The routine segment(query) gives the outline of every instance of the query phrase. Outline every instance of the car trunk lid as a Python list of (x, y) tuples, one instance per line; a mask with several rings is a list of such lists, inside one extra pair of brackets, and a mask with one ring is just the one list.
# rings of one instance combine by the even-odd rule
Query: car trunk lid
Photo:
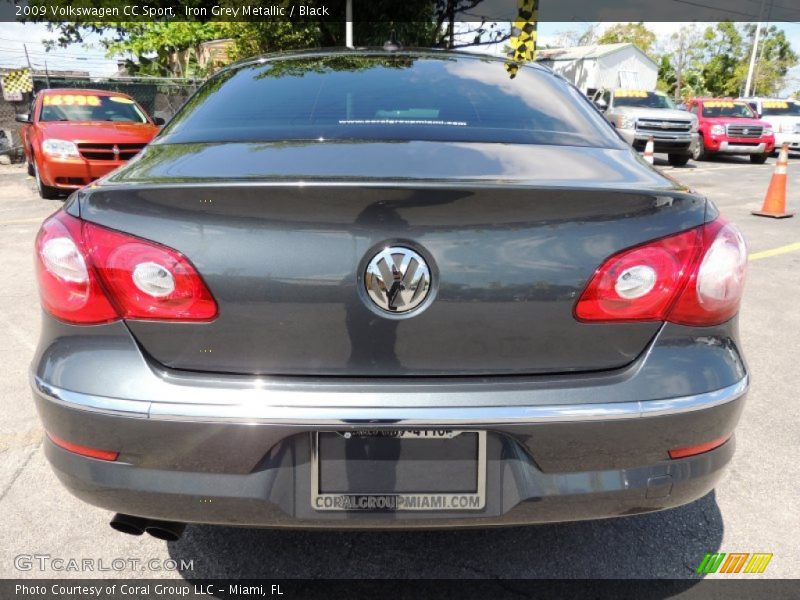
[[(513, 153), (489, 144), (428, 144), (420, 149), (427, 158), (406, 160), (405, 179), (398, 178), (396, 162), (413, 150), (413, 144), (334, 144), (348, 156), (349, 170), (320, 160), (322, 144), (307, 145), (304, 162), (282, 153), (298, 145), (277, 145), (156, 146), (81, 199), (82, 218), (159, 242), (182, 252), (196, 267), (219, 304), (219, 317), (209, 324), (130, 320), (127, 326), (148, 355), (168, 368), (268, 375), (409, 376), (509, 375), (591, 371), (624, 367), (643, 352), (661, 323), (580, 324), (572, 315), (575, 302), (598, 265), (620, 249), (702, 224), (705, 201), (680, 189), (620, 150), (561, 147), (510, 147)], [(429, 261), (435, 298), (422, 310), (394, 320), (381, 316), (362, 289), (365, 265), (375, 254), (390, 244), (413, 248)], [(221, 147), (231, 154), (222, 162)], [(146, 156), (155, 149), (160, 160)], [(369, 175), (355, 180), (356, 171)]]

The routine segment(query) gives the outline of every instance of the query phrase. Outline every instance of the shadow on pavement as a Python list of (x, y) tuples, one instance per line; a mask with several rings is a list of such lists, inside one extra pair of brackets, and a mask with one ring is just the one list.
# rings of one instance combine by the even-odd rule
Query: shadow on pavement
[(213, 526), (189, 526), (181, 541), (168, 544), (169, 555), (177, 561), (193, 560), (193, 570), (180, 572), (188, 580), (210, 578), (502, 578), (699, 578), (695, 571), (705, 554), (719, 550), (723, 533), (723, 521), (713, 491), (693, 504), (666, 511), (614, 519), (521, 527), (471, 530), (351, 532), (247, 529)]

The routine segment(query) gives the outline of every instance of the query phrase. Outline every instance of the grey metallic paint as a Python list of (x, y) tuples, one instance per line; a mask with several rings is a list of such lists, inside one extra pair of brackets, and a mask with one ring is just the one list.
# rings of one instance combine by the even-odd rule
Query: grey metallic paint
[[(611, 254), (636, 244), (702, 224), (707, 216), (705, 199), (680, 190), (632, 158), (630, 150), (530, 146), (509, 148), (502, 144), (411, 143), (333, 143), (365, 181), (347, 182), (351, 174), (337, 162), (330, 162), (326, 144), (231, 144), (227, 151), (246, 158), (224, 162), (215, 145), (155, 146), (145, 156), (80, 199), (80, 215), (84, 219), (168, 245), (182, 252), (196, 265), (219, 304), (219, 318), (209, 323), (128, 322), (132, 333), (150, 355), (166, 367), (199, 371), (285, 375), (389, 376), (506, 375), (615, 369), (634, 361), (657, 332), (659, 323), (582, 324), (573, 319), (573, 305), (596, 268)], [(360, 292), (366, 262), (385, 245), (403, 245), (420, 252), (435, 269), (436, 302), (412, 318), (394, 322), (374, 313)], [(260, 164), (269, 165), (270, 182), (245, 182)], [(453, 164), (462, 165), (470, 179), (458, 179)], [(396, 164), (406, 165), (405, 181), (397, 181)], [(300, 183), (274, 181), (304, 175), (311, 179)], [(521, 177), (537, 177), (537, 164), (549, 170), (534, 182)], [(599, 181), (606, 185), (582, 190), (581, 183)], [(663, 189), (653, 191), (655, 178)]]
[[(34, 401), (47, 431), (74, 443), (121, 452), (113, 463), (76, 456), (46, 440), (45, 451), (59, 478), (78, 498), (110, 510), (164, 520), (284, 527), (434, 527), (498, 525), (617, 516), (678, 506), (707, 494), (734, 452), (734, 439), (709, 453), (670, 461), (666, 451), (731, 435), (742, 411), (749, 377), (739, 343), (736, 319), (713, 327), (687, 327), (666, 323), (581, 324), (571, 314), (577, 296), (602, 260), (623, 248), (699, 225), (718, 216), (713, 204), (654, 171), (613, 135), (615, 148), (435, 142), (169, 143), (159, 139), (123, 169), (72, 195), (65, 208), (68, 214), (178, 248), (195, 264), (221, 306), (218, 320), (200, 325), (131, 321), (84, 327), (65, 324), (45, 313), (32, 375)], [(451, 513), (317, 513), (309, 506), (309, 431), (399, 426), (398, 419), (422, 415), (469, 416), (469, 423), (489, 432), (488, 506), (480, 515)], [(398, 322), (383, 320), (365, 306), (355, 287), (370, 251), (388, 241), (401, 241), (427, 254), (438, 270), (437, 299), (420, 316)]]

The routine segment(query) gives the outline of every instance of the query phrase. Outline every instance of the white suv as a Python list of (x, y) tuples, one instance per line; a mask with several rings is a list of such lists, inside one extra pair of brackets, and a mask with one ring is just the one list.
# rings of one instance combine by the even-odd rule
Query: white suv
[(800, 102), (790, 99), (762, 98), (752, 97), (750, 98), (742, 98), (757, 114), (764, 121), (768, 122), (773, 128), (776, 140), (776, 151), (785, 143), (789, 144), (790, 149), (800, 151)]

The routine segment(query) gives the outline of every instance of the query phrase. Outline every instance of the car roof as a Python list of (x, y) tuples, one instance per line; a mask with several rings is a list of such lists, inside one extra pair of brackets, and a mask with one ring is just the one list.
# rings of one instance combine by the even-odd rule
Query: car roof
[[(509, 61), (507, 57), (471, 52), (445, 49), (429, 48), (402, 48), (398, 50), (389, 50), (379, 47), (359, 47), (355, 48), (335, 47), (314, 49), (282, 51), (259, 55), (237, 61), (221, 69), (215, 75), (250, 65), (299, 58), (315, 58), (341, 56), (390, 57), (394, 56), (437, 59), (442, 60), (459, 59), (505, 63)], [(550, 68), (532, 61), (519, 63), (519, 67), (537, 70), (544, 73), (555, 74)]]
[(36, 93), (45, 95), (58, 94), (88, 94), (114, 96), (120, 96), (129, 97), (127, 94), (120, 92), (108, 90), (103, 90), (87, 88), (48, 88), (42, 89)]

